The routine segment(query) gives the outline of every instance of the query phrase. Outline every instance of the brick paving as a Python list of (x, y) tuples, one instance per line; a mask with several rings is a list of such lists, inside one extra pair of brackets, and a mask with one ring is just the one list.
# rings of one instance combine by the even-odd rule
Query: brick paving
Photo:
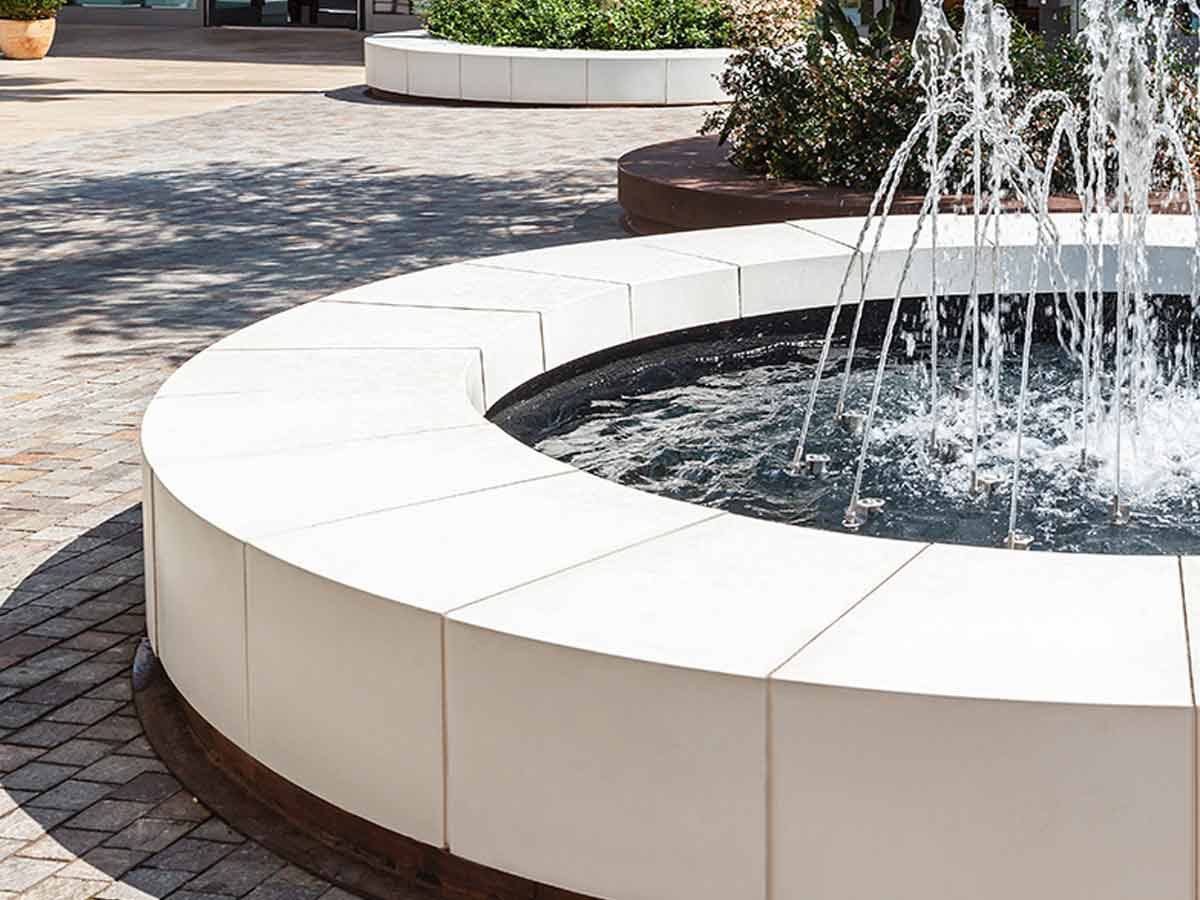
[(144, 629), (137, 431), (142, 411), (157, 387), (179, 363), (225, 333), (274, 312), (353, 284), (465, 257), (621, 234), (616, 222), (614, 159), (627, 148), (692, 133), (702, 110), (532, 110), (379, 104), (365, 99), (357, 88), (322, 95), (302, 94), (119, 130), (7, 148), (0, 164), (0, 900), (142, 900), (147, 897), (181, 900), (348, 900), (348, 896), (240, 837), (183, 790), (149, 748), (131, 704), (130, 663)]

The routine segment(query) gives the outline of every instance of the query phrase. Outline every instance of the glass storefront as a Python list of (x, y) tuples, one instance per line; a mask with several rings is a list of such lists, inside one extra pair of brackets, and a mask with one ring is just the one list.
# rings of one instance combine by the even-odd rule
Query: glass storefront
[(68, 5), (91, 8), (138, 8), (161, 9), (176, 9), (193, 10), (197, 9), (197, 0), (69, 0)]
[[(90, 17), (87, 21), (116, 21), (108, 17), (97, 20), (96, 16), (107, 16), (106, 11), (129, 10), (129, 20), (121, 13), (122, 22), (137, 20), (136, 9), (146, 10), (144, 21), (163, 22), (162, 15), (173, 16), (175, 10), (182, 15), (195, 14), (196, 24), (242, 26), (285, 26), (326, 27), (358, 29), (361, 17), (360, 0), (67, 0), (67, 5)], [(408, 8), (408, 0), (387, 0), (388, 9), (402, 6)]]
[(209, 0), (208, 17), (210, 25), (273, 26), (297, 25), (356, 29), (358, 25), (358, 0)]

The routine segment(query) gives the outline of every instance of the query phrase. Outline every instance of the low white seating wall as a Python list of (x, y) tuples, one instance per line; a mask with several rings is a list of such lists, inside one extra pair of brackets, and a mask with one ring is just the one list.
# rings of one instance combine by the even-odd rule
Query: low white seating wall
[[(1192, 558), (1070, 555), (899, 542), (767, 523), (637, 492), (584, 474), (521, 445), (482, 418), (485, 409), (528, 378), (581, 355), (677, 328), (833, 303), (861, 223), (840, 219), (612, 241), (512, 254), (394, 277), (279, 314), (222, 340), (181, 367), (151, 403), (143, 425), (148, 621), (154, 647), (179, 690), (210, 723), (269, 768), (343, 809), (463, 857), (582, 893), (623, 900), (865, 900), (1106, 900), (1196, 898), (1196, 718), (1186, 622), (1200, 621), (1200, 565)], [(1164, 292), (1190, 291), (1191, 222), (1156, 217), (1150, 267)], [(948, 292), (969, 288), (970, 224), (943, 216), (938, 270)], [(914, 225), (908, 217), (889, 224), (866, 293), (891, 298)], [(1028, 233), (1014, 217), (1004, 254), (1021, 280), (1032, 274)], [(913, 271), (928, 271), (927, 241)]]
[(730, 100), (717, 81), (732, 50), (700, 49), (643, 51), (567, 50), (470, 45), (430, 37), (426, 31), (408, 31), (369, 36), (364, 43), (367, 87), (393, 94), (449, 100), (527, 104), (595, 105), (679, 105), (720, 103)]

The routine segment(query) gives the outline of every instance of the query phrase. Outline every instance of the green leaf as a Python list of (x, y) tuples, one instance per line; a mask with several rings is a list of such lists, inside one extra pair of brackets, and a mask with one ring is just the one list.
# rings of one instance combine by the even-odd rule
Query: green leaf
[(869, 40), (875, 56), (879, 56), (891, 48), (893, 41), (893, 32), (895, 12), (895, 5), (891, 3), (886, 3), (881, 11), (877, 13), (871, 24)]
[(861, 41), (856, 27), (845, 14), (838, 0), (823, 0), (818, 13), (824, 20), (827, 34), (836, 34), (849, 49), (856, 52), (861, 52)]

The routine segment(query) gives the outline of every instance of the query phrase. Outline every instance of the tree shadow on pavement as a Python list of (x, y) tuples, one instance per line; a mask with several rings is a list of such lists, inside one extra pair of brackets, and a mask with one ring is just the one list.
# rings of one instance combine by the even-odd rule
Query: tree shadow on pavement
[(198, 168), (48, 177), (18, 172), (0, 176), (0, 267), (7, 271), (0, 285), (0, 347), (12, 347), (48, 331), (67, 332), (84, 355), (90, 342), (107, 351), (126, 345), (140, 352), (165, 351), (184, 337), (203, 343), (298, 302), (405, 271), (487, 254), (621, 235), (616, 205), (610, 201), (612, 173), (590, 174), (556, 168), (501, 176), (413, 174), (341, 158), (290, 164), (211, 163)]
[(0, 843), (6, 857), (0, 864), (0, 883), (7, 889), (50, 897), (164, 897), (183, 886), (205, 893), (240, 895), (262, 884), (279, 886), (274, 895), (313, 900), (329, 887), (229, 829), (180, 785), (150, 748), (133, 707), (130, 666), (145, 631), (141, 509), (136, 505), (86, 532), (53, 554), (8, 591), (0, 591), (0, 734)]

